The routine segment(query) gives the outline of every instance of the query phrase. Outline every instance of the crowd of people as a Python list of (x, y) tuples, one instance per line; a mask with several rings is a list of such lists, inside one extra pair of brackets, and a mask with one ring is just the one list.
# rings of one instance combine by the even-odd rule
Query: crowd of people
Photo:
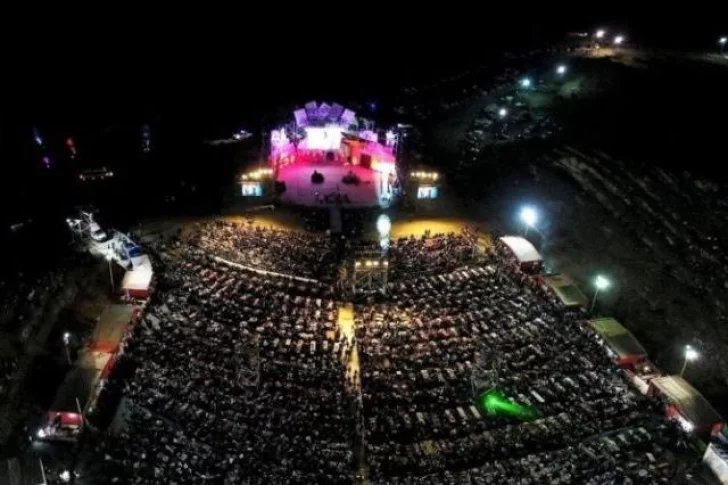
[(213, 259), (209, 253), (187, 243), (173, 242), (157, 247), (161, 275), (159, 290), (125, 350), (123, 359), (133, 361), (136, 370), (125, 385), (124, 396), (129, 408), (121, 434), (104, 441), (102, 452), (119, 483), (149, 484), (168, 483), (225, 483), (350, 484), (353, 480), (353, 447), (356, 431), (353, 392), (341, 357), (352, 345), (336, 332), (337, 305), (323, 285), (241, 270)]
[(262, 227), (254, 224), (216, 221), (197, 224), (187, 236), (191, 244), (230, 261), (268, 271), (294, 274), (301, 277), (328, 281), (333, 277), (337, 261), (335, 254), (336, 248), (330, 237), (310, 233), (286, 231)]
[[(678, 465), (671, 452), (683, 435), (676, 427), (664, 421), (662, 404), (630, 390), (583, 320), (581, 312), (567, 311), (505, 258), (492, 253), (468, 268), (389, 284), (387, 301), (361, 307), (356, 314), (357, 342), (360, 354), (365, 437), (372, 482), (381, 484), (458, 483), (680, 483), (675, 476)], [(491, 415), (478, 396), (494, 389), (507, 398), (537, 411), (531, 418)]]
[(400, 280), (418, 275), (449, 272), (468, 263), (476, 254), (473, 233), (465, 232), (457, 234), (452, 232), (446, 234), (442, 233), (434, 234), (427, 232), (421, 237), (400, 238), (392, 241), (389, 248), (388, 253), (390, 268), (390, 280)]
[[(351, 484), (360, 473), (376, 484), (637, 484), (680, 483), (686, 464), (674, 456), (684, 438), (680, 429), (664, 420), (662, 404), (632, 391), (590, 331), (581, 312), (567, 310), (502, 254), (474, 250), (473, 233), (428, 236), (392, 242), (392, 260), (406, 268), (388, 287), (385, 296), (354, 307), (355, 336), (345, 336), (336, 322), (343, 303), (329, 284), (249, 271), (213, 257), (227, 244), (213, 245), (212, 236), (220, 233), (226, 241), (239, 241), (252, 230), (243, 226), (213, 225), (202, 229), (204, 236), (176, 238), (157, 243), (153, 249), (159, 281), (158, 289), (125, 349), (121, 361), (135, 370), (123, 385), (126, 412), (117, 414), (118, 433), (107, 437), (98, 447), (114, 483), (284, 483)], [(481, 394), (495, 389), (506, 398), (536, 411), (526, 418), (496, 414), (481, 402)], [(254, 232), (244, 243), (249, 250), (257, 240), (263, 253), (275, 233)], [(275, 268), (288, 274), (300, 267), (302, 259), (280, 260)], [(355, 349), (358, 356), (356, 370), (349, 359)]]

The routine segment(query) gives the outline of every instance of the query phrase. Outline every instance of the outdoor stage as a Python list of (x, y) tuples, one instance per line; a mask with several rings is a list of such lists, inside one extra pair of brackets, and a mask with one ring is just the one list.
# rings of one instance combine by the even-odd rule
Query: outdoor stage
[[(324, 207), (340, 203), (342, 207), (388, 207), (393, 197), (393, 193), (389, 181), (389, 174), (358, 166), (293, 164), (280, 169), (277, 180), (286, 183), (286, 190), (281, 197), (281, 201), (289, 204)], [(342, 178), (350, 172), (354, 173), (359, 179), (359, 185), (343, 183)], [(311, 179), (314, 170), (325, 176), (322, 184), (312, 184)], [(337, 199), (336, 194), (341, 194), (341, 198)]]
[[(396, 159), (398, 134), (391, 130), (377, 130), (371, 121), (356, 116), (356, 113), (337, 104), (317, 103), (312, 101), (300, 109), (295, 110), (291, 122), (271, 131), (268, 161), (271, 168), (264, 170), (262, 174), (275, 174), (275, 181), (285, 183), (285, 190), (279, 197), (283, 203), (316, 207), (388, 207), (398, 192), (397, 167)], [(314, 170), (324, 177), (322, 183), (311, 183)], [(251, 174), (254, 181), (260, 175), (259, 171)], [(344, 184), (344, 177), (356, 179)]]

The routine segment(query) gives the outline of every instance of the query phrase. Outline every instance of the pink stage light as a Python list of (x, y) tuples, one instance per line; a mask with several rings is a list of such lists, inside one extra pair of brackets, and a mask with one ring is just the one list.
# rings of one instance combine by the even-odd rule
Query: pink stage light
[(372, 142), (378, 142), (378, 137), (376, 133), (370, 130), (364, 130), (359, 133), (360, 137), (365, 140)]
[(278, 130), (271, 130), (271, 145), (274, 147), (281, 147), (289, 143), (289, 140), (286, 134), (285, 129)]

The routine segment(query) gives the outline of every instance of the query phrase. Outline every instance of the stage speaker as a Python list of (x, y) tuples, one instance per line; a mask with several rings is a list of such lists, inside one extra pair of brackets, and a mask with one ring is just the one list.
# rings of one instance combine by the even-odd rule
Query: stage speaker
[(371, 168), (371, 155), (367, 154), (362, 154), (360, 157), (360, 165), (365, 168)]

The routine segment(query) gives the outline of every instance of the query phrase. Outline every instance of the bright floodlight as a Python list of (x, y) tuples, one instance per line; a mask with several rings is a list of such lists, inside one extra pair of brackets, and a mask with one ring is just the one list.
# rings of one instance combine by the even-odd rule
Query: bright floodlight
[(696, 360), (699, 356), (698, 352), (690, 346), (688, 344), (685, 349), (685, 356), (686, 360), (691, 361), (692, 361)]
[(502, 118), (504, 118), (507, 114), (507, 109), (505, 108), (500, 108), (498, 112), (499, 116)]
[(378, 218), (376, 224), (377, 229), (381, 238), (385, 238), (388, 237), (391, 229), (391, 221), (389, 217), (385, 214), (381, 214)]
[(67, 470), (63, 470), (59, 475), (60, 479), (64, 482), (69, 482), (71, 478), (71, 475), (69, 471)]
[(596, 33), (596, 38), (600, 39), (604, 37), (605, 33), (605, 30), (601, 29), (598, 29)]
[(557, 73), (561, 75), (565, 74), (566, 70), (567, 70), (566, 66), (562, 64), (557, 67)]
[(523, 78), (520, 83), (523, 88), (527, 88), (530, 87), (531, 83), (531, 80), (528, 78)]
[(722, 45), (725, 45), (728, 41), (728, 37), (722, 37), (719, 39), (719, 43)]
[(615, 45), (619, 45), (623, 43), (624, 39), (624, 37), (620, 35), (614, 38), (614, 43)]
[(110, 253), (106, 253), (105, 258), (106, 256), (107, 261), (111, 261), (113, 257), (111, 253), (109, 252)]
[(70, 340), (70, 334), (69, 332), (65, 332), (63, 335), (63, 339), (66, 344), (68, 344)]
[(537, 221), (538, 216), (536, 211), (533, 208), (527, 207), (522, 209), (520, 216), (521, 220), (528, 226), (534, 226)]
[(601, 275), (598, 275), (595, 280), (595, 285), (598, 290), (603, 290), (607, 289), (610, 285), (610, 283), (608, 279)]
[(47, 435), (44, 429), (43, 430), (42, 428), (37, 431), (36, 436), (40, 439), (44, 439)]

